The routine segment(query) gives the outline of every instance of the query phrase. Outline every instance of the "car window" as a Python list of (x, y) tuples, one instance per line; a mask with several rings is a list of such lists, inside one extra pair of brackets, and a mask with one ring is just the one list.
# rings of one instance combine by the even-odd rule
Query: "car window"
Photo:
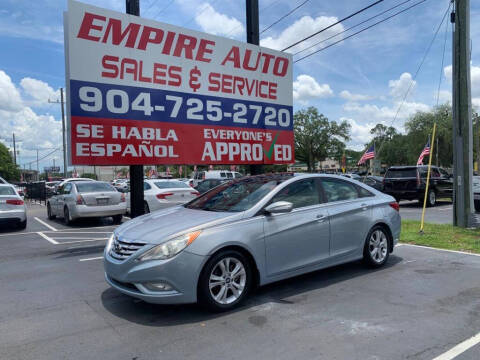
[(319, 194), (315, 179), (306, 179), (297, 181), (289, 185), (284, 188), (272, 198), (271, 203), (279, 201), (286, 201), (292, 203), (294, 209), (319, 204)]
[(437, 169), (441, 172), (440, 173), (443, 177), (447, 177), (448, 178), (450, 176), (448, 172), (441, 168)]
[(440, 177), (440, 173), (437, 168), (431, 168), (431, 177)]
[(180, 181), (172, 180), (174, 181), (160, 181), (154, 182), (155, 186), (159, 188), (159, 189), (178, 188), (190, 188), (188, 185)]
[(14, 188), (10, 186), (1, 186), (0, 189), (0, 195), (16, 195)]
[(355, 185), (348, 182), (336, 179), (322, 179), (322, 186), (328, 202), (341, 201), (346, 200), (350, 200), (359, 198), (359, 194), (357, 190)]
[(68, 183), (64, 186), (63, 191), (63, 193), (66, 194), (70, 194), (72, 186), (72, 184)]
[(242, 174), (240, 173), (235, 173), (235, 178), (241, 178), (242, 176)]
[(109, 192), (116, 191), (114, 187), (107, 183), (103, 182), (79, 182), (75, 184), (76, 188), (79, 193), (96, 192)]
[(227, 173), (226, 172), (227, 178), (233, 178), (233, 174), (231, 173)]
[[(360, 197), (362, 198), (367, 197), (371, 197), (375, 195), (366, 189), (360, 186), (356, 186), (356, 188), (358, 192)], [(372, 182), (374, 183), (373, 180)]]
[(150, 190), (151, 188), (150, 184), (149, 184), (145, 182), (144, 183), (144, 190)]
[(399, 169), (388, 169), (385, 175), (385, 178), (415, 178), (417, 175), (417, 169), (415, 168), (403, 168)]
[(226, 177), (226, 173), (222, 172), (221, 171), (220, 175), (222, 178)]

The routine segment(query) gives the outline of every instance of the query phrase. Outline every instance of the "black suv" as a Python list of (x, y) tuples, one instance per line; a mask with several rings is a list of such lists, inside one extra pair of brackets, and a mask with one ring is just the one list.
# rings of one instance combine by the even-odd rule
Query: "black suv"
[[(397, 201), (404, 200), (413, 200), (418, 199), (420, 203), (423, 203), (425, 190), (426, 181), (428, 166), (396, 166), (388, 168), (384, 178), (384, 192), (394, 197)], [(437, 198), (453, 198), (453, 177), (446, 170), (432, 165), (431, 169), (429, 189), (427, 199), (427, 206), (434, 206)]]

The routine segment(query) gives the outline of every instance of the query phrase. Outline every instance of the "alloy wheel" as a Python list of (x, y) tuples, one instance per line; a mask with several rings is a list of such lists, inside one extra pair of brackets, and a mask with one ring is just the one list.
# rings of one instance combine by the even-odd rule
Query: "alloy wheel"
[(386, 234), (382, 230), (378, 229), (371, 234), (369, 241), (369, 252), (372, 260), (379, 264), (383, 262), (387, 255), (388, 251), (388, 242)]
[(210, 274), (209, 281), (209, 288), (211, 296), (217, 303), (225, 305), (226, 304), (230, 304), (236, 301), (244, 293), (247, 277), (245, 267), (241, 261), (232, 257), (225, 257), (218, 262), (213, 268)]

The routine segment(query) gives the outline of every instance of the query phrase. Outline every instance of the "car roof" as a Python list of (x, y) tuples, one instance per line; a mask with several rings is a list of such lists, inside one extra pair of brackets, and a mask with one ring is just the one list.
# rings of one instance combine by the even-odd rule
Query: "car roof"
[(13, 187), (14, 189), (14, 185), (13, 184), (5, 183), (0, 183), (0, 187)]

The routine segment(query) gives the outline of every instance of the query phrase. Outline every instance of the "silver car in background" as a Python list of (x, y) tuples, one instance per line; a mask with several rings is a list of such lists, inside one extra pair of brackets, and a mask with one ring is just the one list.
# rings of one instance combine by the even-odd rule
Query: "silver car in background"
[(215, 311), (227, 310), (239, 304), (247, 295), (253, 286), (266, 284), (323, 268), (363, 258), (368, 265), (378, 268), (386, 263), (399, 238), (401, 223), (398, 204), (393, 198), (359, 182), (342, 176), (312, 174), (297, 176), (290, 174), (273, 174), (246, 177), (223, 184), (186, 204), (136, 218), (118, 227), (108, 242), (104, 252), (104, 265), (106, 281), (113, 287), (124, 293), (151, 303), (189, 303), (198, 301)]
[(21, 229), (25, 229), (27, 224), (26, 207), (23, 199), (16, 190), (13, 185), (0, 183), (0, 224), (10, 225), (14, 224)]
[(59, 187), (56, 194), (49, 199), (47, 203), (47, 212), (49, 220), (58, 217), (63, 217), (64, 221), (67, 225), (78, 218), (95, 217), (112, 217), (115, 223), (120, 223), (124, 214), (126, 213), (126, 203), (125, 194), (118, 192), (113, 186), (106, 182), (104, 182), (89, 180), (91, 181), (70, 181)]

